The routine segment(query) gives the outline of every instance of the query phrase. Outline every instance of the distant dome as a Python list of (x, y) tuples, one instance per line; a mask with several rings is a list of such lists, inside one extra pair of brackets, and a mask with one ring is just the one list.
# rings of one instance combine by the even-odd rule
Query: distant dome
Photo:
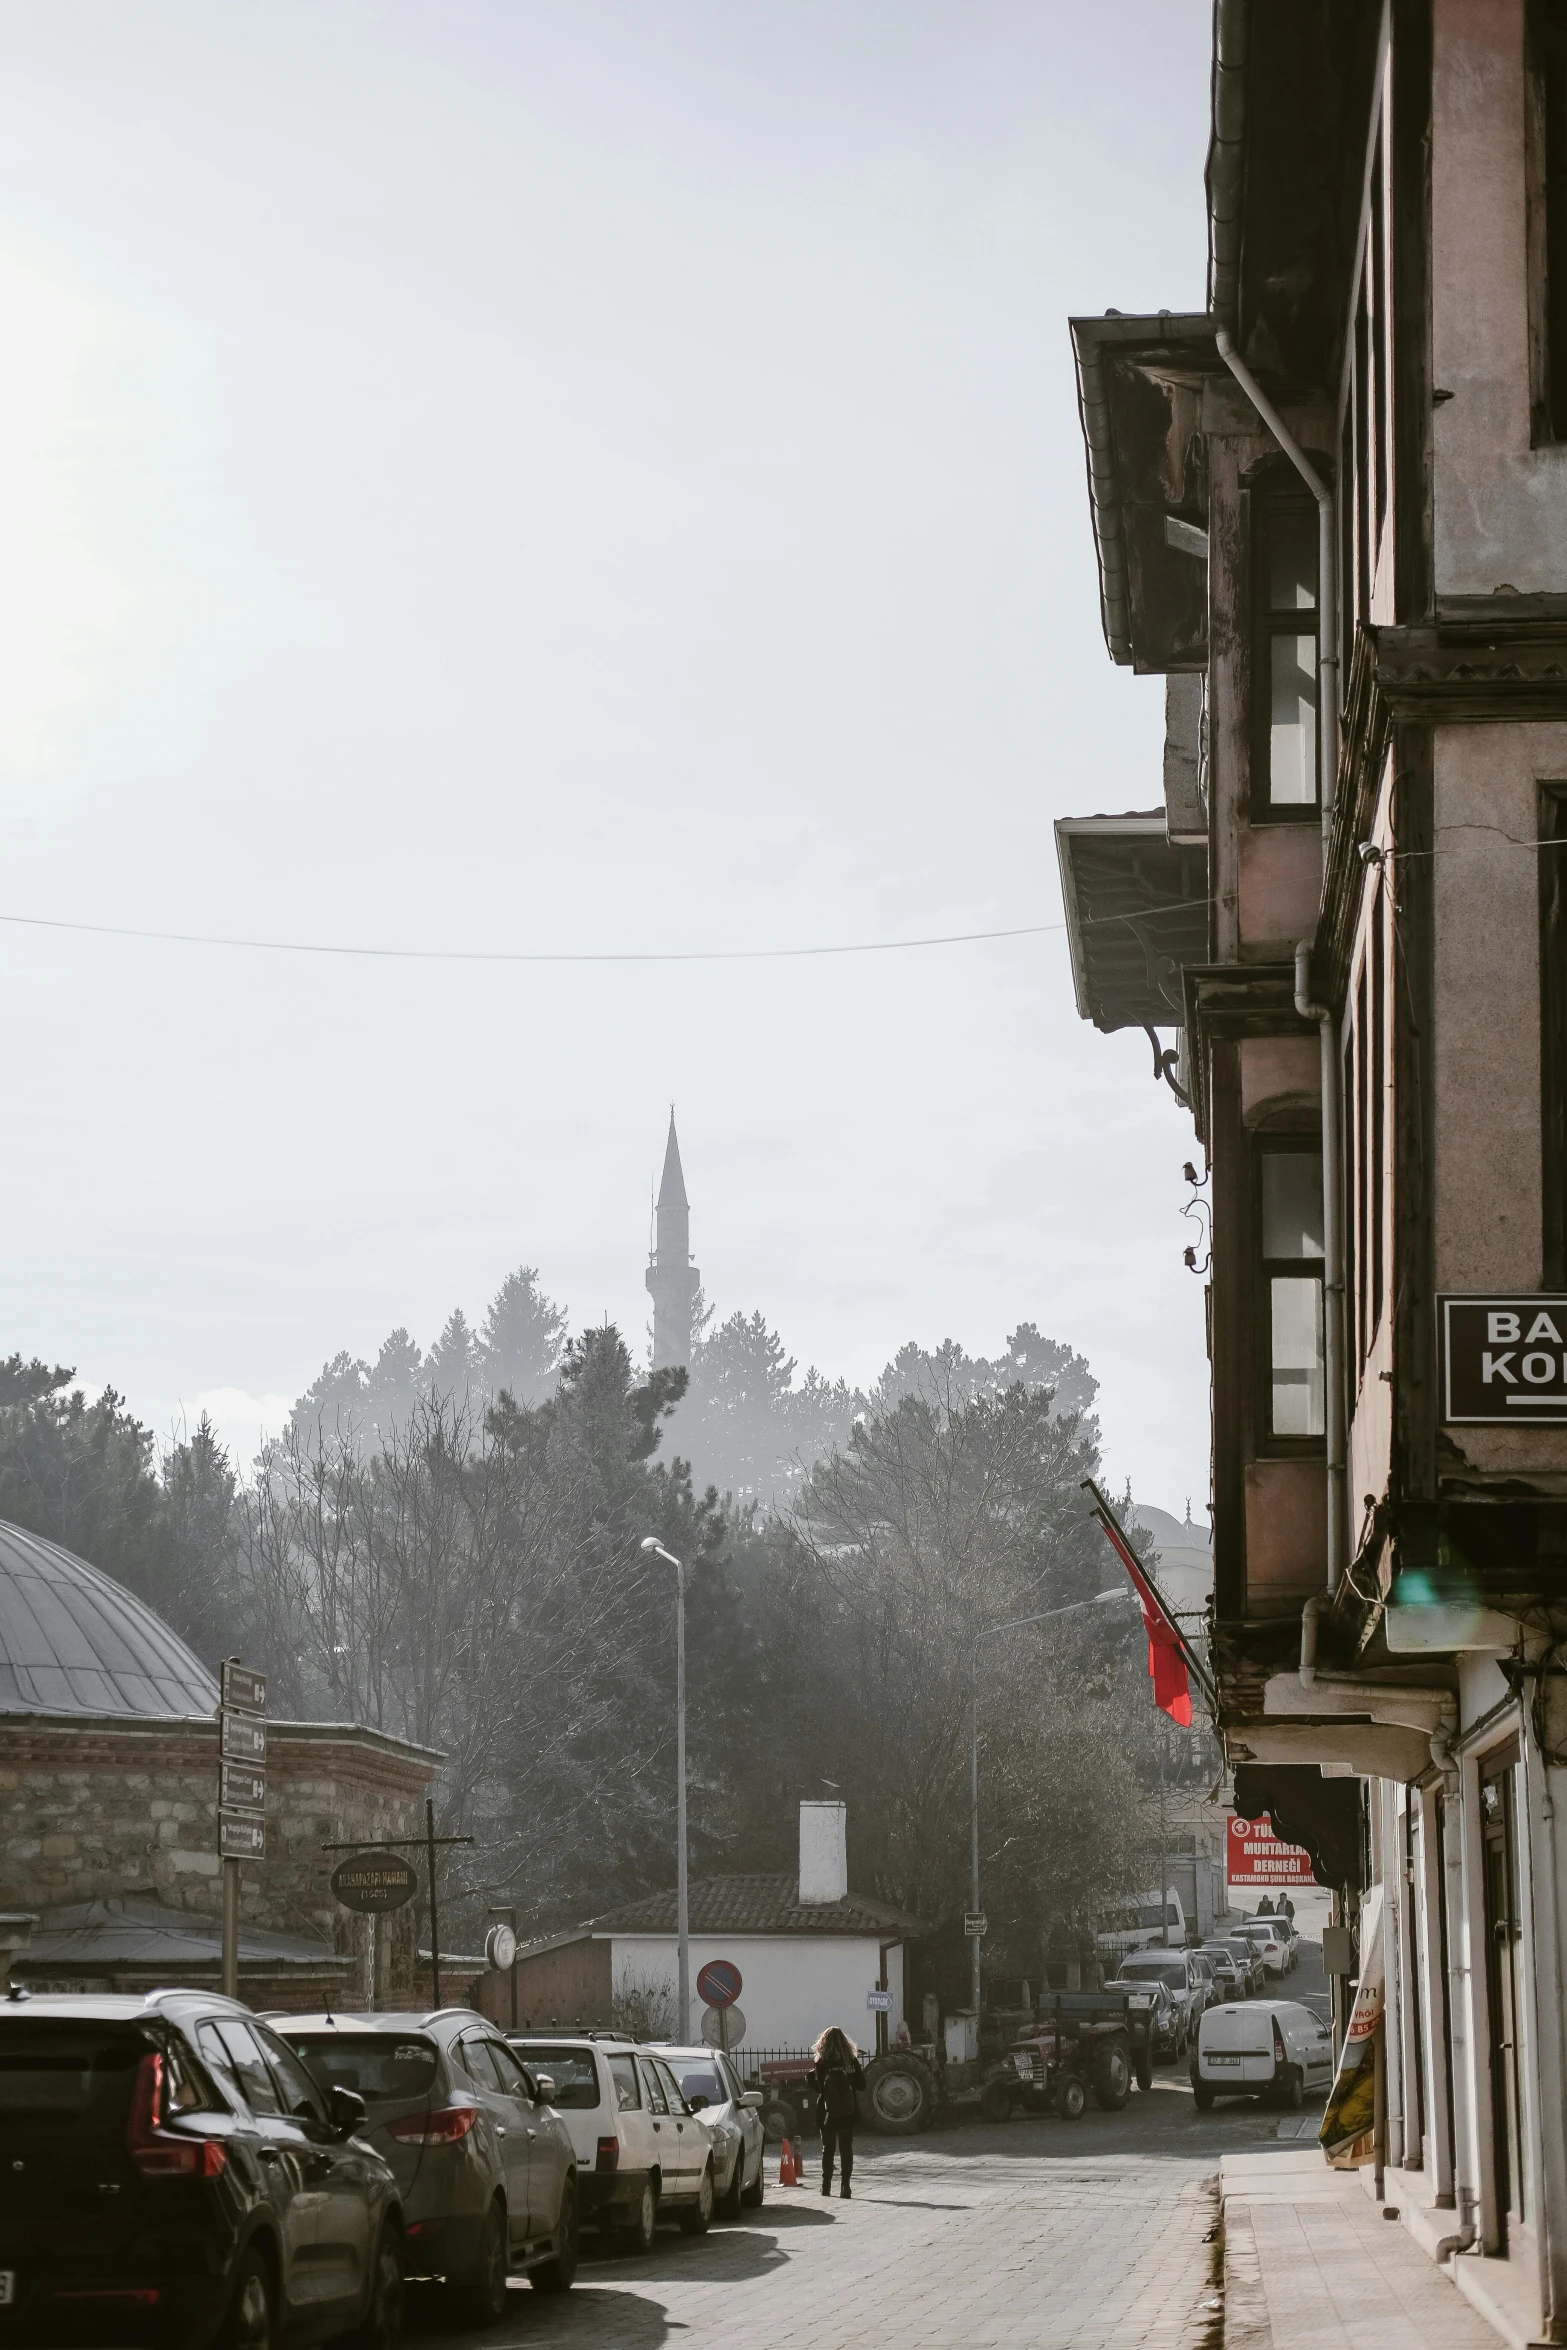
[(195, 1655), (140, 1599), (68, 1550), (0, 1520), (0, 1715), (33, 1714), (170, 1718), (211, 1717), (219, 1701), (217, 1682)]

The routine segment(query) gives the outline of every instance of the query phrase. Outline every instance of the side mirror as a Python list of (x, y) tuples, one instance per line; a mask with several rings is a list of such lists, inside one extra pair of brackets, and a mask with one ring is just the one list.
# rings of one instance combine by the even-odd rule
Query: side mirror
[(341, 2086), (334, 2085), (329, 2092), (329, 2108), (332, 2120), (342, 2137), (350, 2137), (365, 2124), (367, 2113), (366, 2101), (359, 2095)]
[(699, 2092), (689, 2096), (686, 2101), (688, 2111), (694, 2114), (700, 2112), (708, 2105), (709, 2101), (705, 2095)]
[(533, 2079), (534, 2094), (537, 2101), (553, 2105), (556, 2095), (556, 2083), (552, 2075), (540, 2071)]
[(761, 2111), (764, 2103), (763, 2093), (758, 2090), (749, 2090), (744, 2092), (739, 2102), (743, 2109), (754, 2111)]

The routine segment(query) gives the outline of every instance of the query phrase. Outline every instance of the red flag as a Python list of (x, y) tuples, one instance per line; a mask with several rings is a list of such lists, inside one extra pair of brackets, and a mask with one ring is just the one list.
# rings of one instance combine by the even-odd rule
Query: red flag
[(1188, 1673), (1182, 1638), (1139, 1567), (1136, 1557), (1113, 1522), (1103, 1517), (1100, 1522), (1127, 1571), (1139, 1601), (1149, 1642), (1149, 1668), (1156, 1703), (1178, 1726), (1190, 1727), (1193, 1717)]

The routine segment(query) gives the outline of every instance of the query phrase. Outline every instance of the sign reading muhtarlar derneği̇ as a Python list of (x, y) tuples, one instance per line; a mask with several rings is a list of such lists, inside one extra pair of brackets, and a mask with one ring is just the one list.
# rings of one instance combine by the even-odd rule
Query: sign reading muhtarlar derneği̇
[(1441, 1362), (1442, 1418), (1449, 1423), (1518, 1426), (1567, 1424), (1567, 1294), (1534, 1294), (1490, 1297), (1441, 1295), (1437, 1300)]

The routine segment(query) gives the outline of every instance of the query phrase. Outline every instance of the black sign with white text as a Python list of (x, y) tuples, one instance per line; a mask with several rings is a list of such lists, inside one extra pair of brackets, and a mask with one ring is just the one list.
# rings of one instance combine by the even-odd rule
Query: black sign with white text
[(1438, 1298), (1444, 1420), (1452, 1423), (1567, 1426), (1567, 1294)]

